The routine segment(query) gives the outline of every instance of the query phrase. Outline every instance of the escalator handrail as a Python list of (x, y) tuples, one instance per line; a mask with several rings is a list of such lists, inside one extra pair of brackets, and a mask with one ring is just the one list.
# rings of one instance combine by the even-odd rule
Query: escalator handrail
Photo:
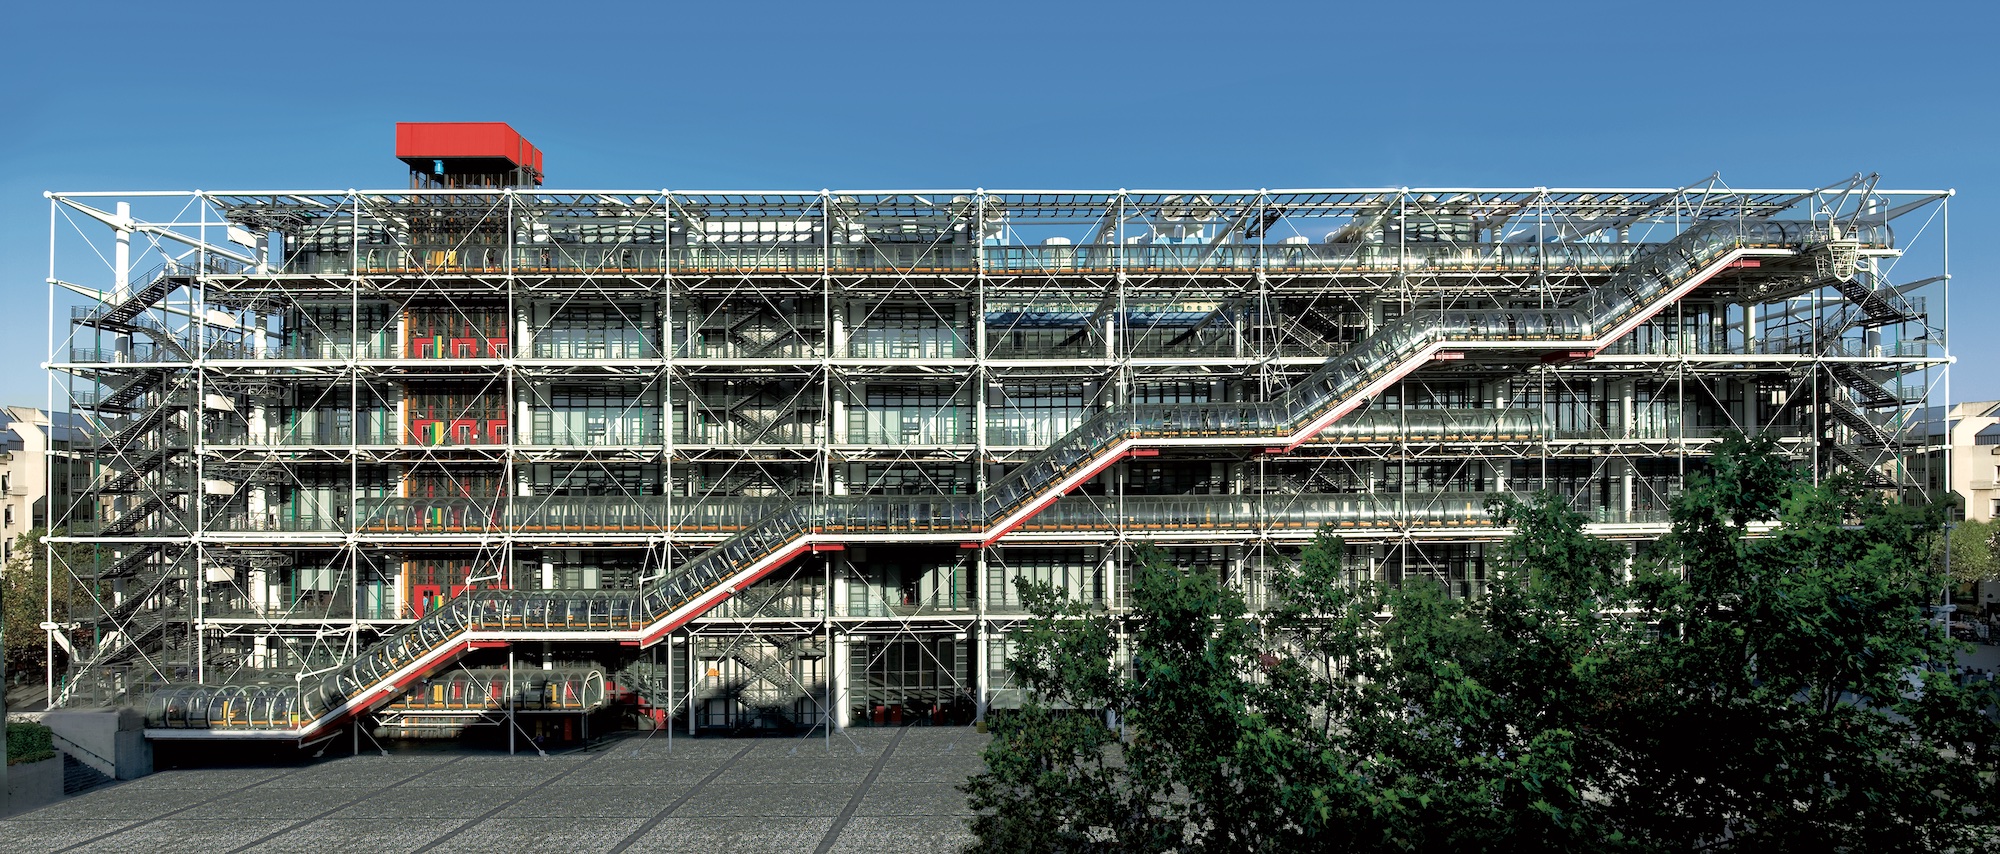
[[(1756, 245), (1794, 245), (1809, 242), (1814, 232), (1811, 223), (1713, 221), (1690, 227), (1672, 240), (1640, 250), (1622, 271), (1556, 309), (1501, 309), (1479, 313), (1419, 312), (1396, 319), (1300, 380), (1269, 404), (1143, 404), (1101, 409), (1069, 433), (989, 486), (974, 502), (985, 518), (968, 520), (983, 527), (1046, 498), (1048, 489), (1072, 478), (1126, 440), (1142, 438), (1141, 424), (1157, 425), (1150, 438), (1204, 435), (1210, 424), (1181, 425), (1183, 413), (1197, 418), (1227, 410), (1257, 413), (1258, 428), (1274, 426), (1288, 438), (1311, 426), (1326, 408), (1407, 367), (1411, 358), (1436, 344), (1492, 342), (1502, 319), (1509, 330), (1524, 328), (1528, 319), (1550, 334), (1530, 341), (1594, 341), (1619, 328), (1737, 247)], [(851, 497), (819, 497), (787, 504), (697, 556), (653, 588), (630, 595), (634, 612), (661, 621), (735, 574), (803, 544), (816, 530), (862, 503)], [(323, 681), (315, 721), (472, 630), (489, 627), (481, 617), (503, 603), (548, 602), (558, 597), (510, 591), (474, 590), (461, 594), (412, 623), (391, 632)], [(1886, 228), (1860, 239), (1880, 246)]]

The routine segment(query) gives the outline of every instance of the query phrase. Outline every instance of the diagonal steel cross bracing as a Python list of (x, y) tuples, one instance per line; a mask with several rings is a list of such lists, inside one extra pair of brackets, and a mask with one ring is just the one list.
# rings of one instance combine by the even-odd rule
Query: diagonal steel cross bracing
[[(928, 541), (991, 544), (1032, 519), (1055, 501), (1118, 460), (1176, 447), (1287, 451), (1303, 444), (1421, 366), (1477, 349), (1586, 359), (1725, 269), (1757, 257), (1787, 257), (1811, 251), (1813, 226), (1794, 222), (1708, 222), (1641, 252), (1623, 271), (1550, 309), (1424, 310), (1391, 322), (1265, 403), (1125, 405), (1102, 411), (973, 497), (814, 497), (793, 503), (684, 564), (677, 573), (651, 588), (631, 593), (470, 591), (362, 650), (356, 659), (314, 684), (269, 689), (249, 700), (257, 711), (214, 728), (156, 727), (155, 737), (308, 738), (373, 709), (474, 647), (536, 641), (654, 643), (802, 553), (843, 549), (847, 543)], [(188, 720), (188, 704), (208, 704), (213, 689), (191, 687), (155, 693), (154, 721)], [(926, 520), (923, 534), (904, 531), (910, 519)]]

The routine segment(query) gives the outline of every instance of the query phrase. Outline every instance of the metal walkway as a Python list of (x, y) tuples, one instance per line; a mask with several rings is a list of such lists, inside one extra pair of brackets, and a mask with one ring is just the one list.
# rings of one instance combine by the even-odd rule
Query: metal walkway
[[(1802, 255), (1826, 245), (1826, 236), (1809, 222), (1709, 222), (1641, 250), (1625, 268), (1602, 284), (1555, 308), (1420, 312), (1398, 319), (1327, 362), (1276, 399), (1264, 402), (1134, 405), (1104, 410), (975, 496), (819, 497), (791, 503), (697, 556), (657, 585), (634, 591), (564, 592), (470, 591), (389, 634), (319, 681), (289, 686), (172, 687), (155, 692), (148, 702), (149, 738), (304, 739), (324, 734), (403, 695), (409, 687), (469, 651), (524, 642), (615, 642), (648, 647), (802, 553), (840, 550), (850, 543), (908, 542), (907, 520), (931, 519), (925, 538), (985, 546), (1022, 527), (1063, 496), (1121, 459), (1179, 446), (1238, 447), (1284, 453), (1312, 439), (1408, 374), (1433, 361), (1463, 359), (1469, 351), (1510, 351), (1551, 360), (1588, 358), (1719, 273), (1749, 259)], [(1872, 231), (1844, 242), (1860, 249), (1888, 249), (1887, 231)]]

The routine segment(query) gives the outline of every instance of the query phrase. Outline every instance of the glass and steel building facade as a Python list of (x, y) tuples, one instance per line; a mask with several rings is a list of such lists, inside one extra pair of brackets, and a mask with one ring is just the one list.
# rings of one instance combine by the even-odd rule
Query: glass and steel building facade
[[(1911, 497), (1936, 489), (1898, 464), (1920, 407), (1944, 399), (1947, 192), (1888, 190), (1861, 178), (1823, 189), (1388, 189), (1261, 191), (576, 192), (535, 189), (54, 195), (51, 200), (51, 408), (91, 420), (97, 448), (53, 515), (49, 570), (81, 581), (49, 638), (71, 664), (48, 675), (63, 702), (146, 705), (154, 737), (307, 738), (353, 724), (408, 734), (442, 733), (508, 708), (575, 713), (636, 696), (658, 725), (712, 729), (961, 721), (1017, 699), (1003, 667), (1008, 627), (1023, 614), (1014, 579), (1042, 579), (1109, 610), (1125, 606), (1131, 544), (1149, 541), (1260, 596), (1266, 571), (1324, 528), (1344, 536), (1352, 574), (1392, 584), (1421, 578), (1478, 596), (1498, 537), (1486, 500), (1546, 488), (1562, 493), (1606, 534), (1639, 544), (1664, 532), (1667, 504), (1725, 430), (1775, 433), (1804, 465)], [(495, 682), (507, 661), (546, 674), (530, 701)]]

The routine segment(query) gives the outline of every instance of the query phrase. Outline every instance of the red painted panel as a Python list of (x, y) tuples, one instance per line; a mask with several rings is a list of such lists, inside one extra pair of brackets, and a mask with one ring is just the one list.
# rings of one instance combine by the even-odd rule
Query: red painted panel
[(396, 127), (396, 157), (406, 159), (477, 158), (504, 158), (518, 166), (527, 166), (540, 173), (542, 165), (542, 153), (505, 122), (397, 122)]

